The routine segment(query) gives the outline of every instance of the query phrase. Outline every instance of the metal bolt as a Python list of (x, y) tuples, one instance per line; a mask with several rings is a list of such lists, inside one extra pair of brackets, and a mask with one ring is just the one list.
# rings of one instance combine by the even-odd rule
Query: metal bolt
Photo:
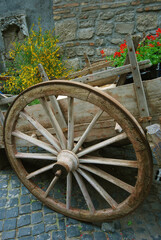
[(143, 111), (146, 109), (142, 108), (142, 112)]

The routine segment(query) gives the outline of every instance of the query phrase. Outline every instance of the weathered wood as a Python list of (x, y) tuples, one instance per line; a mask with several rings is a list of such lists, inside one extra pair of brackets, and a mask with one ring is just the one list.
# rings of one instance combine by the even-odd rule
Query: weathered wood
[(7, 98), (1, 98), (0, 101), (0, 106), (5, 105), (11, 103), (16, 99), (17, 95), (12, 96)]
[(67, 148), (68, 150), (72, 150), (74, 145), (74, 99), (72, 98), (68, 98), (68, 135)]
[(92, 173), (112, 183), (117, 186), (118, 186), (128, 192), (131, 193), (134, 191), (134, 187), (124, 182), (108, 173), (107, 173), (104, 171), (100, 169), (99, 168), (92, 165), (89, 166), (80, 164), (79, 166), (80, 168)]
[(82, 145), (85, 140), (86, 139), (88, 134), (91, 130), (99, 118), (103, 112), (103, 110), (99, 110), (92, 120), (91, 122), (85, 131), (82, 135), (78, 142), (72, 151), (75, 153), (77, 152)]
[[(133, 36), (132, 41), (133, 39), (133, 41), (134, 46), (135, 52), (141, 39), (141, 37), (139, 36)], [(126, 74), (122, 74), (119, 79), (116, 85), (117, 86), (123, 85), (125, 83), (126, 79)], [(129, 64), (130, 63), (129, 59), (129, 55), (127, 53), (126, 58), (124, 64), (125, 65)]]
[(82, 151), (77, 154), (78, 157), (81, 157), (92, 152), (104, 147), (111, 144), (122, 140), (127, 138), (127, 137), (126, 133), (122, 133), (114, 137), (103, 141), (99, 143), (87, 148), (82, 150)]
[(100, 164), (106, 165), (121, 166), (126, 167), (137, 168), (138, 166), (137, 161), (134, 161), (119, 159), (104, 158), (100, 157), (89, 156), (85, 158), (80, 158), (80, 163), (85, 163)]
[(15, 155), (16, 158), (20, 158), (24, 159), (22, 158), (28, 159), (32, 159), (47, 160), (53, 160), (51, 161), (56, 160), (58, 159), (54, 156), (52, 155), (54, 154), (46, 153), (29, 153), (17, 152)]
[(53, 125), (54, 129), (59, 140), (61, 145), (62, 149), (66, 149), (66, 140), (64, 135), (62, 129), (61, 129), (59, 124), (55, 117), (55, 115), (53, 113), (51, 108), (46, 99), (47, 98), (41, 98), (40, 101), (43, 107), (43, 108), (50, 120), (52, 125)]
[(26, 178), (29, 179), (38, 175), (47, 171), (51, 170), (53, 168), (54, 164), (51, 164), (45, 167), (43, 167), (27, 175)]
[[(3, 114), (1, 110), (0, 111), (0, 122), (3, 127), (4, 123), (4, 119), (5, 119)], [(0, 125), (0, 127), (1, 127), (1, 126)]]
[(45, 193), (45, 197), (47, 197), (49, 193), (55, 185), (58, 180), (60, 175), (61, 175), (61, 170), (58, 170), (55, 175), (56, 175), (53, 179), (46, 191)]
[[(58, 121), (60, 126), (62, 127), (60, 128), (67, 128), (67, 126), (64, 116), (57, 100), (55, 96), (50, 96), (49, 98), (51, 102), (51, 104), (53, 108), (55, 116)], [(49, 79), (42, 65), (43, 64), (38, 64), (39, 71), (41, 75), (42, 79), (44, 82), (49, 81)]]
[(55, 147), (57, 151), (58, 151), (62, 150), (60, 149), (60, 145), (56, 138), (47, 131), (37, 120), (30, 116), (28, 112), (25, 110), (23, 111), (22, 112), (21, 110), (20, 115), (26, 119), (41, 133), (54, 147), (54, 149)]
[[(79, 82), (85, 83), (88, 84), (92, 83), (92, 84), (97, 81), (103, 81), (103, 80), (107, 83), (105, 84), (111, 83), (110, 77), (116, 76), (116, 77), (121, 74), (126, 73), (132, 72), (132, 69), (131, 64), (128, 64), (128, 65), (115, 68), (111, 69), (105, 70), (101, 72), (94, 73), (89, 75), (78, 78), (75, 78), (74, 81)], [(151, 66), (151, 64), (149, 60), (145, 60), (138, 63), (140, 69)]]
[(140, 115), (140, 117), (149, 117), (149, 111), (147, 101), (145, 94), (145, 93), (142, 81), (141, 76), (139, 69), (138, 64), (135, 53), (135, 48), (134, 50), (133, 42), (130, 35), (128, 35), (127, 40), (128, 53), (130, 62), (132, 67), (132, 71), (134, 84), (135, 87), (136, 97), (138, 103), (138, 107)]
[(108, 202), (111, 207), (115, 209), (115, 207), (116, 209), (118, 205), (116, 201), (105, 191), (102, 187), (90, 174), (79, 168), (77, 171), (90, 183), (103, 198)]
[(90, 212), (93, 213), (94, 213), (95, 209), (89, 194), (86, 188), (86, 186), (83, 181), (82, 177), (75, 171), (73, 173), (75, 177), (80, 188), (86, 202)]
[(17, 130), (16, 129), (13, 133), (12, 131), (12, 136), (14, 136), (22, 139), (28, 142), (30, 142), (35, 145), (44, 149), (55, 155), (56, 155), (59, 153), (53, 149), (51, 145), (41, 141), (37, 139), (31, 137)]
[(71, 200), (72, 186), (72, 174), (70, 171), (67, 176), (67, 182), (66, 197), (66, 208), (69, 209), (70, 209), (71, 205)]
[(90, 67), (86, 67), (86, 68), (80, 71), (73, 73), (68, 76), (68, 79), (72, 79), (77, 77), (87, 75), (91, 69), (92, 73), (93, 72), (98, 70), (101, 69), (111, 66), (111, 64), (112, 62), (103, 61), (103, 62), (91, 64), (91, 65)]
[(85, 52), (84, 55), (85, 60), (86, 64), (86, 67), (89, 68), (88, 73), (88, 74), (92, 74), (93, 72), (91, 69), (91, 64), (89, 58)]

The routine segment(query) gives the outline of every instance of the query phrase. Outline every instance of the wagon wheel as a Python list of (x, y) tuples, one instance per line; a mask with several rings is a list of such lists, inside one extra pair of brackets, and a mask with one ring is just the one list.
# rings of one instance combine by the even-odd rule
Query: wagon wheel
[[(97, 221), (110, 220), (126, 215), (135, 209), (143, 200), (147, 194), (151, 184), (152, 174), (152, 169), (151, 152), (143, 131), (132, 115), (119, 103), (109, 95), (91, 87), (83, 84), (65, 81), (51, 81), (36, 85), (22, 92), (13, 103), (8, 112), (6, 118), (4, 130), (4, 135), (6, 151), (12, 166), (22, 182), (30, 191), (35, 196), (46, 205), (54, 210), (70, 217), (91, 222)], [(124, 131), (115, 136), (104, 140), (89, 147), (83, 149), (82, 145), (93, 127), (101, 116), (102, 112), (111, 116), (121, 127)], [(136, 160), (113, 159), (106, 157), (91, 156), (94, 151), (108, 145), (126, 138), (129, 139), (135, 152)], [(74, 144), (75, 133), (74, 122), (76, 118), (74, 104), (72, 104), (78, 99), (94, 106), (99, 109), (78, 141)], [(51, 105), (49, 103), (50, 96), (61, 96), (59, 95), (67, 96), (68, 100), (68, 108), (66, 112), (68, 117), (66, 130), (62, 130), (58, 122), (54, 116)], [(40, 100), (42, 109), (41, 113), (46, 115), (55, 131), (55, 136), (40, 123), (40, 117), (36, 120), (27, 112), (28, 106), (26, 106), (36, 98)], [(22, 120), (22, 118), (27, 120), (29, 124), (44, 137), (44, 140), (38, 140), (17, 129), (18, 122)], [(46, 151), (44, 153), (30, 153), (20, 152), (16, 143), (17, 138), (27, 142), (26, 144), (31, 143)], [(25, 163), (25, 159), (36, 159), (45, 161), (45, 166), (41, 167), (37, 167), (34, 171), (28, 170)], [(122, 176), (127, 176), (129, 169), (135, 172), (133, 178), (131, 174), (132, 183), (129, 183), (114, 174), (118, 168)], [(38, 184), (36, 179), (44, 174), (48, 178), (52, 176), (47, 186), (42, 184)], [(101, 199), (104, 201), (101, 208), (96, 199)], [(81, 198), (85, 201), (83, 206), (79, 203)], [(75, 195), (78, 190), (78, 198), (74, 203)], [(116, 191), (112, 192), (111, 189), (116, 187)], [(120, 194), (120, 200), (115, 193)], [(60, 188), (58, 192), (54, 189)], [(63, 198), (64, 190), (66, 193)], [(59, 193), (62, 196), (58, 197)]]

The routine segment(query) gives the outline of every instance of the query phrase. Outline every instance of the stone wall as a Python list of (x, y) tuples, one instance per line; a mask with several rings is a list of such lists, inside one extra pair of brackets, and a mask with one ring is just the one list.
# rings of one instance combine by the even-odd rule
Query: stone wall
[(143, 32), (148, 33), (155, 33), (156, 28), (161, 27), (161, 0), (137, 0), (133, 1), (111, 0), (113, 1), (105, 0), (86, 0), (82, 1), (78, 0), (54, 0), (53, 10), (55, 26), (55, 32), (59, 37), (62, 52), (69, 58), (69, 63), (76, 69), (82, 67), (84, 63), (83, 55), (85, 51), (89, 55), (91, 62), (101, 57), (100, 54), (100, 50), (104, 49), (107, 55), (113, 54), (128, 33), (135, 35), (139, 34), (143, 35)]

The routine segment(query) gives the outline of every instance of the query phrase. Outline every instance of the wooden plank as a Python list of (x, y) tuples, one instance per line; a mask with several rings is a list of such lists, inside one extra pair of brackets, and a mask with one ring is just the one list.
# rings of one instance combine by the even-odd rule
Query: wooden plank
[(72, 150), (74, 145), (74, 99), (69, 97), (68, 100), (68, 135), (67, 148), (68, 150)]
[[(79, 78), (75, 78), (74, 81), (79, 82), (85, 83), (88, 84), (92, 82), (99, 81), (101, 81), (107, 79), (106, 84), (111, 83), (111, 80), (107, 80), (110, 78), (108, 77), (117, 76), (121, 74), (132, 72), (131, 64), (128, 64), (128, 65), (115, 68), (110, 69), (95, 73), (85, 76)], [(138, 63), (140, 68), (144, 68), (148, 66), (151, 66), (151, 64), (149, 60), (145, 60)]]
[(20, 158), (24, 159), (22, 158), (29, 159), (34, 159), (45, 160), (49, 160), (54, 161), (52, 160), (56, 160), (58, 159), (54, 156), (52, 155), (54, 154), (44, 153), (29, 153), (17, 152), (15, 155), (16, 158)]
[(69, 209), (70, 209), (71, 205), (71, 200), (72, 186), (72, 174), (70, 171), (67, 176), (67, 182), (66, 197), (66, 208)]
[(38, 175), (44, 172), (51, 170), (53, 168), (54, 164), (50, 164), (50, 165), (43, 167), (27, 175), (26, 178), (29, 179)]
[(61, 175), (61, 170), (58, 170), (55, 175), (55, 176), (47, 189), (45, 193), (45, 197), (47, 197), (49, 193), (55, 185), (58, 180), (60, 175)]
[(140, 116), (141, 117), (149, 117), (149, 111), (147, 101), (145, 94), (145, 93), (142, 81), (141, 76), (139, 69), (139, 66), (136, 58), (135, 51), (134, 47), (133, 42), (130, 35), (128, 35), (127, 38), (127, 43), (129, 59), (132, 67), (132, 71), (134, 84), (135, 87), (136, 97), (138, 104), (138, 108)]

